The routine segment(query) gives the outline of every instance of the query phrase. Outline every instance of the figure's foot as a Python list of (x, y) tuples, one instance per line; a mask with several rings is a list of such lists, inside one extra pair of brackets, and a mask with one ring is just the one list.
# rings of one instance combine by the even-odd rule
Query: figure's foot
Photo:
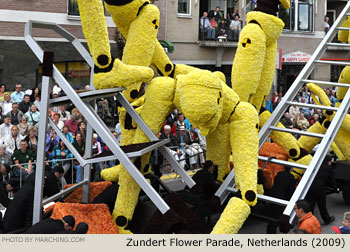
[(94, 84), (96, 89), (100, 89), (116, 87), (122, 87), (122, 86), (126, 87), (131, 84), (134, 83), (149, 82), (153, 77), (154, 73), (152, 69), (148, 67), (127, 65), (122, 62), (118, 59), (114, 59), (113, 66), (111, 70), (107, 72), (99, 72), (94, 74)]

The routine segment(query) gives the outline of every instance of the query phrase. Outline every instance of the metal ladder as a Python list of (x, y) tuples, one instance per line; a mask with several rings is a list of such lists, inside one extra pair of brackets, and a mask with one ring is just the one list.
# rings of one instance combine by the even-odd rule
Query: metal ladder
[[(158, 148), (163, 156), (176, 171), (180, 175), (182, 180), (191, 188), (196, 184), (164, 146), (170, 140), (162, 140), (161, 142), (145, 123), (127, 100), (122, 94), (123, 88), (112, 88), (100, 90), (95, 90), (92, 81), (93, 71), (91, 73), (90, 83), (91, 91), (80, 93), (76, 93), (75, 91), (53, 63), (53, 52), (44, 52), (32, 35), (32, 28), (50, 29), (56, 32), (71, 43), (90, 66), (93, 69), (94, 63), (90, 55), (78, 39), (60, 26), (54, 23), (49, 23), (34, 21), (28, 21), (25, 25), (25, 41), (43, 65), (43, 69), (51, 68), (52, 74), (43, 74), (42, 83), (42, 93), (41, 102), (36, 104), (41, 114), (41, 119), (39, 123), (38, 142), (45, 143), (48, 122), (56, 132), (84, 169), (84, 177), (83, 181), (48, 198), (43, 201), (43, 182), (45, 166), (44, 162), (45, 154), (45, 144), (39, 144), (37, 154), (37, 162), (35, 182), (33, 220), (33, 224), (37, 223), (41, 218), (41, 214), (42, 206), (55, 200), (71, 192), (81, 186), (83, 186), (83, 196), (82, 201), (88, 203), (90, 176), (90, 164), (107, 160), (111, 160), (118, 159), (146, 194), (163, 214), (169, 210), (169, 206), (154, 189), (133, 163), (131, 159), (142, 155)], [(142, 130), (151, 142), (145, 144), (135, 151), (126, 153), (116, 140), (112, 133), (97, 114), (94, 109), (87, 101), (95, 101), (96, 98), (114, 96), (114, 95), (127, 112)], [(48, 110), (49, 104), (54, 105), (63, 104), (72, 102), (84, 117), (87, 121), (87, 133), (85, 159), (79, 154), (73, 146), (58, 128), (50, 117), (48, 119)], [(93, 128), (114, 154), (106, 157), (91, 158), (92, 134)], [(60, 85), (66, 96), (53, 99), (49, 99), (50, 90), (49, 85), (50, 78), (54, 79), (56, 83)]]
[[(350, 88), (347, 92), (339, 108), (315, 105), (296, 102), (292, 102), (294, 98), (305, 83), (312, 83), (327, 86), (350, 87), (350, 85), (341, 83), (312, 80), (307, 79), (314, 69), (317, 64), (329, 64), (345, 66), (350, 66), (349, 62), (329, 61), (321, 60), (322, 56), (329, 46), (336, 46), (350, 48), (350, 44), (336, 43), (331, 42), (339, 30), (350, 30), (350, 28), (340, 27), (350, 14), (350, 2), (348, 2), (345, 7), (315, 51), (310, 59), (298, 76), (268, 120), (259, 132), (259, 150), (266, 141), (272, 131), (278, 131), (320, 138), (322, 139), (309, 165), (304, 165), (282, 160), (274, 159), (268, 160), (268, 157), (259, 156), (259, 160), (274, 163), (291, 167), (300, 168), (306, 170), (294, 193), (290, 201), (283, 200), (276, 198), (258, 194), (258, 200), (270, 202), (280, 205), (285, 206), (284, 215), (289, 216), (289, 223), (293, 222), (295, 216), (294, 207), (296, 201), (300, 199), (304, 199), (339, 129), (350, 107)], [(325, 134), (320, 134), (277, 127), (276, 125), (290, 105), (294, 105), (300, 107), (306, 107), (331, 111), (335, 111), (336, 113), (330, 125)], [(234, 171), (233, 169), (217, 191), (215, 195), (219, 197), (222, 203), (225, 201), (231, 192), (236, 192), (234, 176)]]

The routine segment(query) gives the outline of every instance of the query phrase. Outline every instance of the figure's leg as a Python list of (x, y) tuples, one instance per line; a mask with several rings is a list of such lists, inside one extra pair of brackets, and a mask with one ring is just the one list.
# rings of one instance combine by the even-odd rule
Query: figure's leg
[(218, 176), (217, 181), (223, 181), (223, 179), (228, 172), (229, 157), (231, 152), (230, 145), (230, 135), (229, 124), (227, 123), (225, 124), (219, 124), (216, 130), (208, 135), (206, 138), (207, 140), (207, 154), (206, 159), (212, 161), (216, 165), (218, 165)]
[(236, 185), (236, 186), (241, 192), (243, 201), (250, 205), (255, 205), (257, 201), (257, 183), (259, 139), (258, 138), (257, 127), (259, 122), (257, 113), (255, 109), (251, 104), (244, 102), (240, 102), (236, 107), (235, 111), (230, 119), (230, 139), (233, 157)]
[(158, 41), (157, 39), (152, 60), (152, 64), (154, 67), (154, 68), (160, 76), (169, 76), (172, 72), (174, 68), (173, 64), (172, 63), (167, 55), (164, 51), (164, 49)]
[(266, 49), (266, 37), (264, 33), (259, 25), (254, 23), (250, 23), (245, 26), (241, 32), (235, 57), (234, 62), (232, 68), (232, 88), (238, 95), (241, 101), (247, 102), (251, 102), (252, 97), (255, 93), (260, 81)]

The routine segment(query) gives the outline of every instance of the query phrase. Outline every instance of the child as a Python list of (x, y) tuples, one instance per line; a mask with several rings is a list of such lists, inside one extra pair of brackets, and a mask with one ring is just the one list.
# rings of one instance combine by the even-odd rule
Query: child
[(336, 233), (341, 234), (350, 234), (350, 212), (348, 212), (344, 213), (344, 215), (343, 226), (338, 227), (332, 226), (332, 228)]

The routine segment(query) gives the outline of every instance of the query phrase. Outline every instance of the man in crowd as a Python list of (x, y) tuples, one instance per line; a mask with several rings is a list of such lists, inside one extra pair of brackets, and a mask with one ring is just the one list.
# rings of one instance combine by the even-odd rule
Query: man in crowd
[(12, 101), (10, 99), (10, 95), (6, 93), (4, 96), (4, 100), (1, 105), (2, 107), (2, 111), (3, 115), (5, 115), (12, 110)]
[(21, 91), (21, 84), (16, 84), (15, 86), (15, 90), (11, 95), (11, 101), (14, 102), (18, 103), (18, 104), (22, 102), (24, 98), (24, 93), (25, 92)]
[(211, 27), (208, 17), (208, 13), (206, 12), (204, 12), (203, 15), (203, 17), (201, 17), (200, 24), (201, 31), (206, 35), (206, 38), (213, 39), (215, 39), (215, 28), (213, 27)]
[(19, 177), (21, 173), (23, 175), (22, 176), (25, 180), (33, 171), (32, 167), (32, 163), (35, 159), (33, 152), (28, 148), (28, 144), (26, 140), (21, 140), (20, 143), (20, 149), (14, 151), (13, 160), (16, 165), (16, 167), (14, 170), (14, 175)]
[(180, 150), (188, 155), (189, 155), (190, 166), (191, 164), (192, 168), (195, 168), (196, 164), (196, 160), (193, 155), (193, 152), (188, 148), (191, 143), (191, 142), (188, 130), (186, 129), (184, 125), (180, 125), (179, 127), (179, 131), (176, 136), (178, 142), (180, 146)]
[(65, 105), (61, 105), (59, 108), (59, 112), (61, 117), (60, 118), (63, 122), (64, 123), (68, 120), (70, 119), (70, 112), (66, 110), (66, 106)]
[(281, 122), (283, 125), (285, 127), (289, 129), (293, 129), (294, 125), (289, 113), (287, 111), (286, 113), (285, 111), (284, 116), (281, 120)]
[(306, 230), (309, 234), (321, 234), (322, 232), (321, 226), (319, 222), (316, 217), (312, 214), (309, 203), (305, 200), (297, 200), (295, 204), (294, 208), (296, 215), (296, 216), (299, 220), (298, 223), (298, 228)]
[(19, 107), (20, 106), (16, 103), (12, 103), (12, 110), (6, 114), (11, 117), (11, 124), (14, 125), (18, 125), (20, 122), (22, 118), (23, 114), (23, 112), (18, 109)]
[(190, 130), (190, 124), (188, 120), (186, 119), (185, 118), (183, 114), (182, 113), (178, 113), (178, 120), (176, 122), (176, 132), (178, 133), (180, 126), (184, 126), (187, 130)]
[(221, 19), (223, 18), (223, 14), (221, 13), (220, 8), (219, 6), (216, 6), (215, 10), (216, 11), (212, 10), (209, 12), (209, 16), (210, 18), (214, 17), (216, 22), (219, 23), (221, 23)]
[(238, 16), (237, 17), (236, 15), (235, 20), (232, 20), (229, 27), (229, 39), (236, 41), (238, 41), (240, 32), (241, 30), (241, 23)]
[(29, 111), (24, 115), (27, 117), (28, 121), (28, 125), (33, 126), (35, 126), (40, 120), (40, 113), (41, 112), (37, 111), (37, 108), (35, 104), (32, 104)]
[(0, 125), (0, 138), (1, 138), (3, 142), (5, 138), (11, 134), (11, 128), (12, 126), (11, 121), (11, 117), (7, 115), (6, 115), (4, 119), (4, 123)]
[(78, 116), (74, 113), (72, 113), (71, 118), (69, 120), (65, 121), (64, 125), (68, 127), (69, 131), (73, 136), (74, 138), (75, 134), (75, 133), (78, 129), (78, 125), (79, 121), (77, 119)]
[(29, 111), (31, 104), (30, 99), (30, 95), (26, 94), (27, 95), (24, 95), (23, 101), (19, 103), (19, 107), (18, 107), (21, 112), (22, 110), (22, 113), (27, 113)]

